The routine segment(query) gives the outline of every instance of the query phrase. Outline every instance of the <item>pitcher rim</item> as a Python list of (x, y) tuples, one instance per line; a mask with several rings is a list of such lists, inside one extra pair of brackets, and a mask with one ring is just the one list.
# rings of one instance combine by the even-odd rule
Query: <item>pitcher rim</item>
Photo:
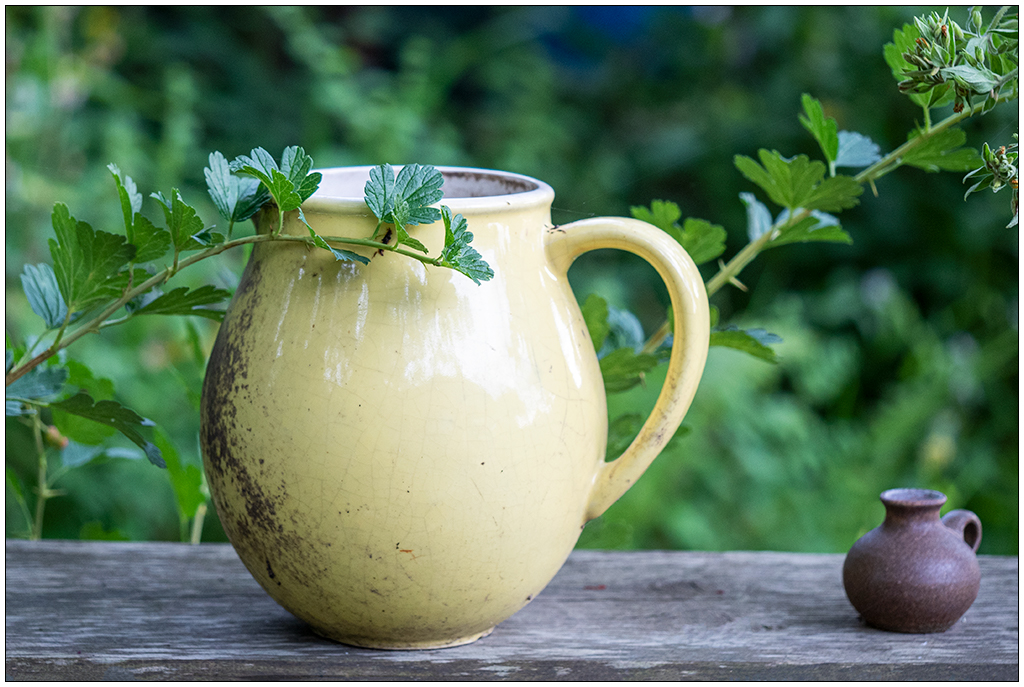
[[(445, 195), (435, 206), (446, 205), (455, 212), (468, 213), (516, 211), (544, 205), (550, 205), (554, 198), (554, 191), (550, 185), (532, 177), (518, 173), (482, 168), (454, 166), (435, 166), (445, 177), (445, 186), (459, 178), (467, 186), (488, 184), (511, 187), (518, 184), (524, 186), (523, 190), (506, 193), (494, 193), (483, 195)], [(309, 211), (350, 211), (366, 209), (362, 190), (374, 165), (332, 167), (314, 170), (323, 175), (319, 189), (303, 203), (303, 209)], [(345, 174), (358, 176), (359, 195), (331, 192), (331, 180)], [(403, 166), (395, 165), (396, 174)]]

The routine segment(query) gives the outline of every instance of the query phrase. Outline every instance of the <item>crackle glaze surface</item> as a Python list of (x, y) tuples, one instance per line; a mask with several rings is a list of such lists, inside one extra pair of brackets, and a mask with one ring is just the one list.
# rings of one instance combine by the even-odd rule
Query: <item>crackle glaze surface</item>
[[(439, 647), (477, 640), (536, 596), (564, 563), (586, 521), (600, 514), (638, 477), (675, 431), (695, 392), (706, 357), (708, 334), (707, 300), (699, 273), (679, 246), (659, 230), (629, 219), (598, 219), (553, 228), (550, 219), (551, 188), (525, 177), (478, 170), (446, 169), (445, 204), (467, 217), (475, 246), (495, 270), (495, 279), (478, 286), (462, 275), (391, 254), (376, 255), (368, 266), (336, 261), (328, 252), (290, 244), (256, 245), (212, 351), (203, 390), (201, 443), (211, 491), (225, 531), (251, 573), (276, 601), (324, 635), (349, 644), (389, 648)], [(678, 322), (670, 373), (657, 408), (627, 455), (604, 464), (607, 419), (602, 378), (587, 330), (565, 275), (572, 260), (584, 251), (606, 247), (628, 249), (652, 261), (667, 282)], [(360, 199), (368, 168), (327, 170), (320, 190), (302, 207), (307, 220), (322, 236), (369, 236), (376, 222)], [(443, 244), (443, 224), (410, 228), (435, 256)], [(291, 215), (283, 231), (302, 235), (307, 229)]]

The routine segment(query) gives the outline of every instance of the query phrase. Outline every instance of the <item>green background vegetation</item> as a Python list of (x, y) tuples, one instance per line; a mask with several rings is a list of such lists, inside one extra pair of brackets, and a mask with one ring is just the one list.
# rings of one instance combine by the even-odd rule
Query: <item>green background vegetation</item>
[[(58, 200), (98, 229), (120, 227), (120, 209), (106, 164), (116, 163), (145, 193), (177, 187), (210, 223), (216, 216), (201, 173), (209, 150), (221, 150), (230, 159), (260, 145), (277, 155), (286, 145), (301, 144), (320, 166), (415, 162), (505, 169), (542, 178), (556, 188), (555, 223), (628, 211), (658, 197), (730, 230), (730, 255), (744, 244), (746, 219), (738, 193), (757, 190), (732, 167), (733, 154), (755, 155), (759, 147), (819, 157), (817, 145), (797, 121), (802, 92), (816, 96), (841, 128), (861, 132), (889, 151), (904, 141), (921, 112), (897, 91), (881, 47), (921, 9), (856, 7), (661, 9), (627, 8), (7, 8), (6, 13), (6, 329), (19, 341), (41, 330), (19, 287), (22, 265), (49, 261), (50, 211)], [(949, 505), (977, 511), (985, 526), (982, 553), (1018, 553), (1018, 232), (1009, 228), (1009, 194), (975, 194), (965, 203), (959, 174), (900, 169), (840, 217), (854, 245), (804, 244), (768, 251), (740, 276), (751, 292), (729, 288), (714, 296), (724, 322), (767, 329), (784, 337), (777, 366), (725, 349), (713, 349), (683, 437), (677, 438), (631, 491), (583, 533), (582, 546), (628, 548), (741, 549), (841, 552), (882, 519), (878, 493), (895, 486), (933, 487), (949, 495)], [(196, 317), (130, 323), (76, 343), (69, 354), (113, 381), (120, 401), (162, 426), (185, 464), (199, 465), (197, 424), (204, 351), (211, 345), (217, 325)], [(178, 540), (181, 529), (167, 472), (114, 454), (64, 474), (55, 485), (67, 493), (48, 502), (44, 537)], [(581, 302), (591, 291), (636, 314), (648, 334), (664, 319), (667, 296), (652, 268), (628, 255), (603, 251), (582, 257), (570, 274)], [(1019, 122), (1016, 102), (965, 124), (969, 146), (1009, 144)], [(8, 418), (6, 464), (27, 492), (34, 479), (32, 434)], [(647, 412), (660, 386), (657, 370), (644, 386), (609, 398), (610, 413)], [(233, 288), (245, 258), (239, 251), (194, 276)], [(7, 535), (22, 536), (26, 524), (7, 487)], [(224, 540), (215, 516), (204, 526), (203, 541)], [(157, 218), (159, 209), (147, 198), (143, 212)]]

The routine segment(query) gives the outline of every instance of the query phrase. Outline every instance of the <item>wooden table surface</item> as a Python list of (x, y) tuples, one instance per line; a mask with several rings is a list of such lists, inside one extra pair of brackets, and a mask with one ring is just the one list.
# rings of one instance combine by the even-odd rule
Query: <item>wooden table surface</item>
[(914, 679), (939, 680), (1018, 680), (1018, 558), (981, 556), (982, 583), (978, 599), (962, 620), (946, 633), (923, 635), (888, 633), (864, 626), (846, 599), (841, 582), (842, 555), (753, 552), (624, 552), (576, 551), (550, 585), (532, 603), (479, 642), (461, 647), (423, 651), (381, 651), (353, 648), (322, 639), (272, 601), (252, 579), (229, 545), (11, 540), (6, 541), (6, 675), (8, 679), (73, 680), (387, 679), (700, 680), (739, 679), (855, 680)]

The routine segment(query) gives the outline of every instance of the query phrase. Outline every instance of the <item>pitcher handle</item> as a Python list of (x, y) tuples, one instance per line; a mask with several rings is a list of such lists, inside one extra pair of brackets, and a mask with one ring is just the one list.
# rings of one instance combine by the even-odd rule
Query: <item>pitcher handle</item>
[(632, 486), (674, 435), (694, 397), (703, 371), (709, 347), (710, 325), (708, 300), (703, 280), (693, 260), (671, 236), (647, 223), (627, 218), (593, 218), (551, 228), (546, 233), (547, 252), (553, 267), (565, 275), (573, 261), (583, 253), (602, 248), (626, 250), (640, 256), (655, 268), (667, 286), (674, 314), (673, 342), (667, 375), (655, 406), (636, 438), (623, 454), (614, 461), (603, 463), (596, 474), (585, 517), (589, 521), (599, 516)]

